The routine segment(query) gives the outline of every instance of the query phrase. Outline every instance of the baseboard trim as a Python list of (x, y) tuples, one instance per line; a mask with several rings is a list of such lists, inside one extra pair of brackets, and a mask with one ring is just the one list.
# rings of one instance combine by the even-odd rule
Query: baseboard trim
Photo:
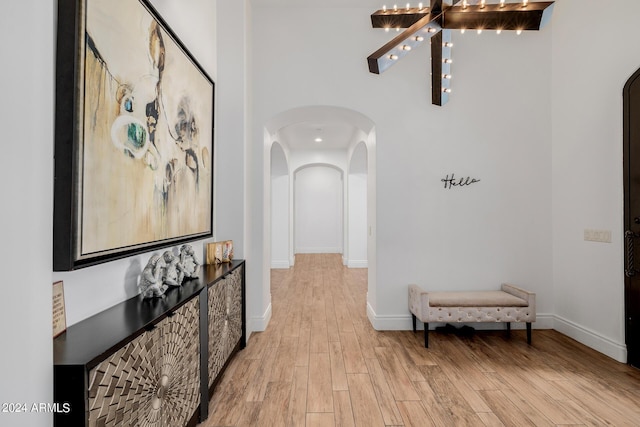
[(270, 321), (272, 314), (272, 307), (271, 303), (270, 303), (262, 316), (256, 316), (249, 318), (247, 322), (246, 338), (247, 342), (252, 332), (260, 332), (265, 331)]
[(626, 345), (618, 343), (598, 333), (562, 317), (556, 315), (554, 329), (597, 351), (606, 355), (619, 362), (623, 363), (627, 363), (627, 354)]
[[(589, 329), (556, 315), (548, 313), (540, 313), (536, 315), (537, 320), (532, 325), (533, 329), (553, 329), (621, 363), (626, 363), (627, 359), (626, 346), (601, 335)], [(392, 330), (413, 330), (411, 314), (393, 315), (377, 315), (369, 303), (367, 303), (367, 316), (374, 329), (379, 331)], [(482, 330), (499, 330), (504, 328), (504, 323), (469, 323), (477, 329)], [(525, 323), (512, 323), (512, 329), (525, 329)], [(440, 323), (430, 323), (430, 330), (442, 324)], [(416, 329), (423, 330), (423, 324), (418, 321)]]
[(288, 269), (290, 268), (290, 264), (288, 260), (272, 260), (271, 265), (271, 269)]
[(295, 253), (312, 254), (337, 253), (342, 253), (342, 249), (338, 247), (326, 247), (322, 248), (322, 247), (318, 248), (312, 247), (309, 247), (305, 248), (297, 248)]
[(347, 267), (350, 268), (368, 268), (368, 261), (366, 260), (348, 260), (347, 263)]

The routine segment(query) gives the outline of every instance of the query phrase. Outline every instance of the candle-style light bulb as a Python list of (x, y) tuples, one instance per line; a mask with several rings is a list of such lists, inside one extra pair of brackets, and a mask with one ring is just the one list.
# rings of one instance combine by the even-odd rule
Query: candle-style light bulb
[(477, 34), (481, 34), (482, 33), (482, 29), (478, 29), (477, 32)]
[(518, 29), (516, 32), (517, 35), (520, 35), (522, 33), (522, 29)]
[(394, 4), (394, 8), (393, 6), (394, 12), (397, 12), (398, 8), (397, 9), (397, 4)]
[(421, 1), (418, 6), (419, 10), (422, 10), (423, 8), (423, 4)]
[(502, 29), (501, 31), (501, 29), (497, 29), (496, 34), (501, 34)]
[(481, 0), (480, 5), (481, 8), (485, 8), (486, 2), (486, 0)]
[(382, 8), (383, 12), (387, 12), (387, 6), (385, 5), (384, 4)]
[(505, 7), (505, 0), (500, 0), (500, 6), (501, 8)]
[(467, 8), (467, 0), (463, 0), (462, 6), (464, 10), (465, 9)]
[(463, 28), (460, 30), (461, 34), (464, 34), (466, 30)]
[(407, 11), (410, 10), (410, 3), (407, 3), (406, 5), (406, 9)]
[(525, 6), (526, 8), (528, 4), (528, 0), (523, 0), (522, 5), (523, 9)]

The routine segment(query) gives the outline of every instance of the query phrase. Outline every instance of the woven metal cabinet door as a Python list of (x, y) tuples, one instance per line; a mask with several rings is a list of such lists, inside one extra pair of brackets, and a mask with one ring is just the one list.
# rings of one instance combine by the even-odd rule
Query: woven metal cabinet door
[(172, 316), (164, 319), (151, 331), (146, 331), (98, 365), (89, 372), (89, 427), (174, 427), (186, 425), (200, 403), (199, 382), (199, 313), (198, 300), (194, 299), (175, 312)]
[(242, 335), (242, 324), (243, 320), (242, 315), (242, 288), (243, 266), (240, 266), (233, 271), (228, 277), (227, 287), (227, 314), (229, 333), (229, 339), (227, 343), (226, 354), (226, 359), (230, 356)]
[(195, 298), (175, 312), (173, 316), (165, 319), (160, 327), (162, 336), (162, 361), (159, 394), (162, 398), (161, 406), (163, 423), (160, 425), (169, 427), (178, 426), (185, 426), (196, 410), (200, 403), (200, 352), (199, 329), (199, 300)]
[(209, 345), (209, 358), (208, 362), (209, 376), (209, 387), (214, 382), (242, 336), (242, 272), (243, 266), (237, 268), (226, 277), (208, 289)]

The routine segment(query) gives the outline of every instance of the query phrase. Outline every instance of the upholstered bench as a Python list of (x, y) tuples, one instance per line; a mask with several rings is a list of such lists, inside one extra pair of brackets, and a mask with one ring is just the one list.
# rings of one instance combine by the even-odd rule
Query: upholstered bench
[(506, 322), (508, 331), (510, 331), (511, 322), (526, 322), (527, 336), (527, 342), (531, 345), (531, 324), (536, 318), (535, 294), (509, 284), (502, 284), (501, 290), (489, 291), (456, 291), (426, 292), (416, 285), (409, 285), (409, 309), (412, 315), (414, 334), (416, 330), (416, 318), (424, 323), (424, 332), (425, 348), (428, 348), (429, 322), (456, 323), (487, 322)]

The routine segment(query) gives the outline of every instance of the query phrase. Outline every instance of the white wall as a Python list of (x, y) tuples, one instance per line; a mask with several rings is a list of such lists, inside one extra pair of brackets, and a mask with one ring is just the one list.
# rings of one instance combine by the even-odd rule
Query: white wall
[[(637, 23), (640, 12), (640, 3), (632, 0), (620, 0), (605, 9), (595, 0), (561, 0), (556, 3), (553, 20), (562, 25), (553, 25), (553, 122), (553, 282), (555, 286), (555, 311), (558, 317), (556, 324), (557, 329), (619, 360), (625, 360), (624, 333), (623, 220), (622, 148), (622, 89), (627, 80), (640, 66), (640, 29)], [(583, 231), (588, 228), (612, 230), (612, 244), (583, 241)], [(608, 30), (593, 32), (589, 21)]]
[[(3, 334), (2, 355), (0, 366), (0, 403), (26, 403), (30, 411), (32, 403), (52, 403), (52, 276), (52, 258), (53, 114), (54, 90), (55, 2), (28, 0), (3, 6), (0, 15), (0, 32), (2, 43), (3, 68), (0, 86), (5, 102), (0, 106), (3, 128), (4, 161), (0, 173), (3, 184), (1, 192), (3, 202), (1, 227), (2, 243), (0, 253), (3, 268), (2, 307), (0, 314)], [(0, 425), (23, 427), (51, 426), (52, 420), (51, 413), (0, 413)]]
[[(217, 15), (208, 20), (206, 29), (193, 28), (194, 33), (217, 61), (216, 98), (216, 162), (215, 237), (219, 240), (234, 239), (234, 257), (249, 259), (247, 248), (246, 200), (247, 186), (245, 174), (246, 168), (246, 132), (250, 119), (247, 114), (250, 97), (248, 82), (250, 63), (247, 55), (248, 49), (247, 29), (250, 24), (249, 17), (249, 0), (197, 0), (204, 4), (217, 2)], [(217, 36), (217, 45), (212, 45), (207, 42), (211, 31)], [(252, 275), (256, 267), (247, 262), (247, 269)], [(260, 282), (247, 281), (248, 287)], [(183, 2), (172, 2), (178, 4)]]
[(290, 263), (290, 185), (289, 172), (285, 153), (280, 144), (274, 143), (271, 150), (271, 268), (290, 268)]
[[(419, 47), (383, 75), (369, 74), (365, 58), (392, 36), (370, 28), (370, 8), (312, 7), (267, 8), (254, 5), (252, 30), (254, 75), (252, 144), (262, 144), (264, 124), (280, 112), (306, 105), (334, 105), (358, 111), (375, 122), (377, 209), (374, 230), (379, 262), (374, 266), (377, 288), (369, 291), (370, 317), (377, 329), (410, 328), (410, 319), (406, 303), (408, 283), (419, 283), (431, 289), (496, 288), (502, 281), (511, 281), (538, 292), (540, 324), (545, 324), (553, 310), (553, 291), (551, 271), (551, 99), (551, 28), (518, 36), (512, 33), (454, 35), (453, 93), (449, 104), (442, 108), (429, 105), (428, 46)], [(481, 182), (472, 187), (445, 191), (440, 180), (450, 173), (478, 178)], [(256, 204), (263, 200), (262, 192), (250, 194)], [(260, 180), (262, 169), (249, 171), (253, 179)], [(253, 160), (262, 165), (263, 158)]]
[(348, 194), (347, 198), (348, 208), (348, 225), (347, 229), (348, 235), (348, 242), (346, 250), (347, 266), (351, 268), (366, 268), (368, 264), (367, 244), (368, 240), (367, 236), (368, 232), (367, 203), (367, 151), (365, 142), (360, 142), (351, 155), (348, 178)]
[(295, 253), (342, 253), (343, 243), (343, 194), (344, 184), (342, 171), (330, 166), (312, 165), (297, 170), (294, 175), (294, 212), (295, 234)]

